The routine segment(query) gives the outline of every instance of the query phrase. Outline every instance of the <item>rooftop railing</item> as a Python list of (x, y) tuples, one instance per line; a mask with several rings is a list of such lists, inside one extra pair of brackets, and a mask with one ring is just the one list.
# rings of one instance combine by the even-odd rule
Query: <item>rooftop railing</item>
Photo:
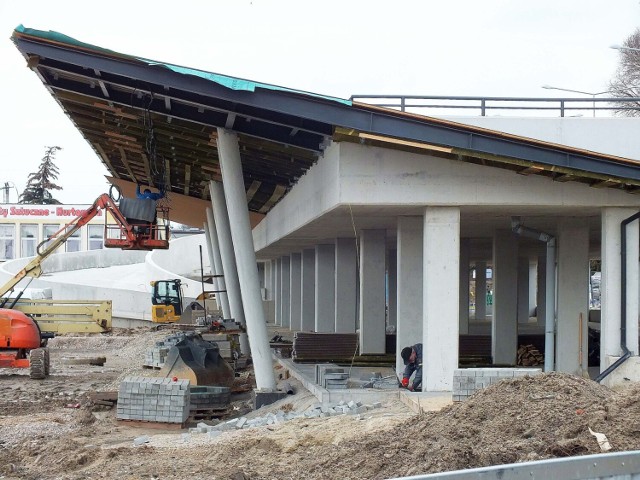
[(486, 97), (464, 96), (428, 96), (406, 95), (359, 95), (351, 95), (350, 100), (378, 106), (396, 109), (405, 112), (419, 113), (425, 115), (451, 115), (462, 114), (488, 116), (492, 114), (499, 115), (512, 115), (517, 111), (521, 116), (523, 111), (529, 115), (537, 113), (546, 116), (584, 116), (583, 113), (588, 113), (595, 117), (597, 112), (611, 117), (616, 112), (621, 114), (627, 111), (640, 111), (640, 97), (577, 98), (573, 97)]

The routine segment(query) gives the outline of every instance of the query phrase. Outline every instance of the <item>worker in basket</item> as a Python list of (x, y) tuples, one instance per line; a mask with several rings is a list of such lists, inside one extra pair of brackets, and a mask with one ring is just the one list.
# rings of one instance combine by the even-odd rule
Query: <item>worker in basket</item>
[[(411, 391), (421, 391), (422, 375), (422, 343), (418, 343), (410, 347), (406, 347), (402, 349), (401, 354), (405, 367), (401, 384), (403, 388), (406, 388)], [(413, 381), (410, 386), (410, 379), (415, 372), (415, 375)]]

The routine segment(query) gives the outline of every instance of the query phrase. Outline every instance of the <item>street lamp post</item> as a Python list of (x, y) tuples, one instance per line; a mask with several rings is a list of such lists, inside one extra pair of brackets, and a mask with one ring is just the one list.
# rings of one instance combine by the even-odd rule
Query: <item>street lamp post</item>
[(611, 45), (610, 48), (618, 50), (625, 51), (640, 52), (640, 49), (638, 48), (628, 47), (615, 44), (613, 45)]
[(594, 93), (570, 89), (555, 87), (548, 85), (543, 85), (542, 88), (552, 90), (556, 90), (575, 93), (583, 94), (592, 96), (593, 102), (593, 117), (597, 116), (596, 115), (595, 97), (606, 93), (610, 93), (610, 91), (606, 91)]

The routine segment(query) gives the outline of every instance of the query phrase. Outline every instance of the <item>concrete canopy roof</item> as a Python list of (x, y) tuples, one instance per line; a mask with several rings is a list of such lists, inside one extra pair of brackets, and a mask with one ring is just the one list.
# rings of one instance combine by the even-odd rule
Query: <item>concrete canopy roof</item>
[[(60, 34), (27, 29), (19, 26), (11, 38), (27, 62), (94, 150), (118, 184), (150, 185), (184, 197), (209, 200), (209, 180), (222, 180), (216, 145), (218, 126), (238, 133), (249, 210), (257, 215), (266, 214), (322, 155), (324, 148), (332, 141), (347, 141), (418, 152), (516, 171), (523, 174), (547, 176), (559, 181), (574, 181), (633, 192), (640, 190), (640, 163), (633, 160), (597, 153), (456, 123), (225, 76), (147, 60), (85, 44)], [(201, 226), (206, 202), (194, 202), (194, 208), (203, 211), (185, 223)]]

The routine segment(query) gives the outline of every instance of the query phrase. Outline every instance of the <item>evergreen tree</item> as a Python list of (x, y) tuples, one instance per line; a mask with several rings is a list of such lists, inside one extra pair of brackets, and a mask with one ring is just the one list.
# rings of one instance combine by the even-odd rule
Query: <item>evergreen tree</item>
[(55, 199), (50, 192), (50, 190), (62, 190), (62, 188), (53, 182), (58, 179), (59, 170), (54, 162), (56, 152), (62, 148), (57, 146), (46, 147), (45, 154), (41, 161), (38, 171), (29, 174), (26, 187), (20, 196), (19, 203), (26, 204), (60, 204), (61, 202)]

